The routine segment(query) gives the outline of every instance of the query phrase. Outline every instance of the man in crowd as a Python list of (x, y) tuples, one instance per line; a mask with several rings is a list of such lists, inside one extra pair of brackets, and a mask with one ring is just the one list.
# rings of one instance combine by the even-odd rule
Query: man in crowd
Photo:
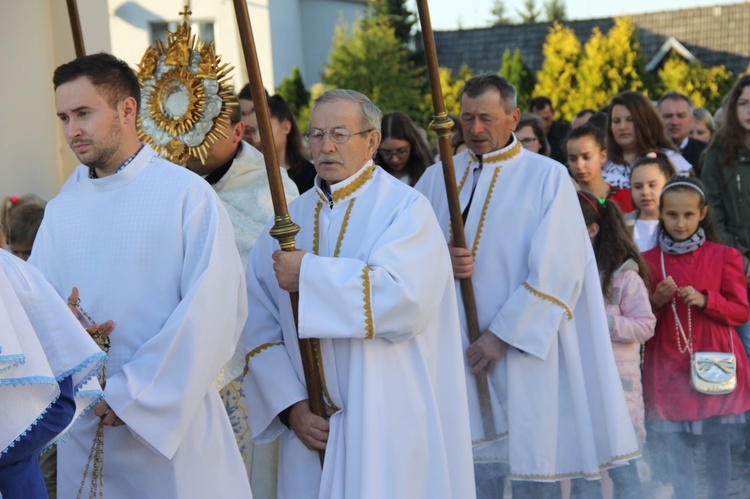
[[(251, 429), (257, 444), (280, 436), (280, 498), (384, 498), (389, 497), (472, 498), (474, 490), (466, 393), (455, 293), (450, 270), (450, 258), (428, 200), (372, 163), (380, 141), (381, 112), (365, 95), (349, 90), (331, 90), (315, 101), (307, 134), (318, 175), (315, 186), (290, 205), (291, 218), (301, 225), (296, 251), (282, 252), (267, 233), (262, 234), (252, 253), (247, 273), (251, 317), (244, 332), (249, 371), (245, 383)], [(302, 339), (319, 339), (317, 366), (330, 419), (311, 413), (296, 336)], [(299, 293), (297, 328), (288, 292)], [(318, 451), (326, 450), (322, 473)]]
[[(235, 241), (244, 267), (246, 267), (251, 249), (264, 227), (274, 216), (268, 179), (262, 154), (243, 140), (245, 125), (241, 118), (240, 106), (233, 107), (229, 125), (223, 128), (225, 136), (217, 139), (209, 149), (205, 162), (195, 157), (188, 159), (187, 168), (202, 176), (216, 191), (228, 213), (234, 229)], [(220, 392), (224, 405), (232, 415), (232, 425), (251, 483), (255, 499), (276, 497), (276, 486), (278, 447), (275, 443), (263, 446), (254, 446), (249, 432), (242, 378), (245, 365), (244, 352), (241, 344), (230, 361), (221, 371), (215, 383)], [(279, 168), (287, 202), (298, 196), (297, 188), (284, 169)]]
[[(481, 336), (470, 345), (462, 303), (460, 308), (468, 385), (478, 498), (501, 497), (509, 460), (514, 499), (560, 497), (560, 479), (581, 476), (598, 476), (602, 466), (625, 463), (639, 454), (612, 351), (596, 263), (574, 188), (563, 165), (525, 151), (512, 133), (520, 119), (514, 87), (496, 74), (482, 74), (467, 80), (461, 95), (460, 123), (469, 149), (453, 157), (468, 249), (449, 246), (456, 279), (472, 277)], [(439, 164), (429, 168), (415, 187), (431, 201), (446, 240), (450, 240), (449, 215), (442, 169)], [(474, 375), (488, 377), (495, 434), (485, 434)]]
[[(83, 480), (85, 468), (96, 467), (96, 457), (104, 459), (103, 486), (105, 497), (250, 497), (249, 485), (227, 414), (212, 383), (234, 352), (247, 312), (242, 265), (234, 243), (231, 222), (219, 199), (207, 183), (190, 172), (159, 158), (149, 146), (140, 143), (135, 129), (141, 92), (137, 78), (127, 64), (106, 53), (82, 57), (56, 68), (54, 75), (55, 102), (66, 140), (82, 164), (75, 170), (57, 197), (49, 203), (30, 258), (63, 297), (76, 285), (80, 291), (81, 306), (98, 324), (99, 332), (110, 340), (103, 401), (76, 422), (64, 442), (59, 445), (58, 497), (74, 497), (83, 483), (83, 498), (89, 495), (90, 479)], [(103, 453), (88, 459), (99, 424), (103, 425)]]
[(656, 105), (667, 133), (674, 143), (680, 150), (681, 155), (691, 164), (696, 175), (700, 173), (700, 156), (707, 146), (705, 142), (693, 138), (689, 136), (695, 121), (692, 103), (688, 97), (674, 90), (663, 95)]
[(551, 101), (548, 97), (540, 96), (531, 99), (529, 103), (529, 111), (539, 116), (542, 121), (550, 148), (551, 152), (550, 157), (563, 164), (567, 163), (567, 154), (564, 148), (564, 142), (571, 127), (564, 123), (554, 120), (555, 111)]

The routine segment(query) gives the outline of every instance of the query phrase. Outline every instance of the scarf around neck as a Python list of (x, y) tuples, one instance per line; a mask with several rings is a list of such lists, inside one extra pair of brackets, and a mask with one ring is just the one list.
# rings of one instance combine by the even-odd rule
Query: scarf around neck
[(659, 244), (662, 251), (667, 254), (676, 255), (683, 255), (694, 251), (701, 247), (706, 242), (706, 237), (704, 229), (700, 227), (695, 233), (686, 240), (679, 242), (675, 241), (664, 229), (661, 230), (659, 236)]

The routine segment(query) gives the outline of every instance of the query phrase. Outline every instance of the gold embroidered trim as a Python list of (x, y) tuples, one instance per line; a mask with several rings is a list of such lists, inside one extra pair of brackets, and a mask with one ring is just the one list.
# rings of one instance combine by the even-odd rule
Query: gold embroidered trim
[(263, 344), (255, 348), (246, 354), (245, 359), (245, 366), (243, 372), (243, 376), (247, 375), (248, 369), (249, 359), (254, 356), (265, 350), (274, 346), (284, 345), (283, 340), (282, 342), (268, 343)]
[(316, 193), (318, 196), (321, 202), (325, 204), (329, 204), (329, 200), (325, 197), (325, 195), (321, 193), (318, 189), (315, 189)]
[(321, 383), (324, 397), (327, 399), (329, 405), (336, 411), (340, 410), (333, 402), (331, 397), (328, 391), (326, 381), (322, 357), (320, 350), (320, 343), (318, 339), (314, 339), (316, 340), (312, 341), (314, 353), (316, 360), (317, 368), (321, 377)]
[(333, 257), (338, 257), (340, 253), (341, 247), (348, 225), (351, 212), (354, 204), (357, 198), (353, 198), (349, 204), (345, 213), (344, 217), (335, 248), (334, 252)]
[(370, 267), (366, 265), (363, 269), (362, 275), (363, 285), (363, 296), (365, 317), (366, 331), (365, 339), (369, 340), (374, 337), (374, 327), (373, 314), (370, 301), (371, 298), (370, 281), (369, 275)]
[(501, 434), (498, 434), (495, 438), (489, 439), (485, 438), (477, 440), (472, 440), (471, 444), (474, 445), (482, 444), (483, 443), (492, 442), (506, 438), (509, 434), (509, 432), (505, 432)]
[(467, 166), (467, 168), (464, 174), (459, 183), (457, 191), (460, 193), (464, 186), (468, 178), (468, 173), (472, 170), (471, 165), (471, 161)]
[(372, 179), (375, 169), (374, 165), (370, 165), (359, 177), (350, 184), (343, 188), (337, 191), (332, 193), (333, 200), (336, 204), (352, 194), (361, 187), (368, 181)]
[(312, 251), (315, 255), (319, 255), (319, 221), (320, 213), (323, 207), (323, 203), (319, 202), (316, 206), (314, 213), (314, 229), (313, 236)]
[(472, 249), (472, 254), (476, 259), (476, 256), (484, 225), (488, 209), (497, 180), (502, 167), (499, 167), (495, 169), (487, 194), (482, 210), (475, 237)]
[(567, 316), (568, 320), (572, 320), (573, 316), (572, 312), (567, 305), (558, 299), (552, 296), (546, 294), (534, 288), (526, 282), (524, 282), (524, 287), (531, 293), (539, 298), (550, 302), (563, 308)]
[[(520, 153), (522, 148), (520, 141), (516, 140), (515, 144), (508, 150), (499, 152), (493, 155), (483, 155), (482, 160), (483, 164), (487, 164), (502, 161), (508, 160), (514, 157)], [(470, 151), (470, 156), (472, 160), (478, 162), (478, 158), (474, 153)]]
[[(335, 410), (340, 410), (335, 406), (329, 393), (327, 387), (319, 340), (315, 339), (312, 343), (316, 360), (316, 365), (321, 378), (321, 382), (324, 396), (331, 407)], [(314, 214), (313, 235), (312, 251), (315, 255), (319, 254), (320, 234), (320, 214), (323, 207), (323, 202), (319, 201), (316, 206)], [(349, 204), (345, 213), (333, 256), (338, 258), (350, 216), (356, 198), (353, 198)], [(375, 167), (370, 167), (373, 171)]]
[(630, 460), (641, 456), (640, 450), (638, 450), (628, 454), (620, 456), (615, 456), (608, 462), (599, 465), (599, 472), (595, 473), (584, 473), (583, 471), (552, 475), (545, 475), (527, 474), (529, 475), (511, 473), (511, 479), (515, 479), (541, 481), (554, 481), (567, 478), (575, 478), (579, 477), (590, 478), (601, 478), (601, 471), (615, 466), (615, 463), (622, 461)]

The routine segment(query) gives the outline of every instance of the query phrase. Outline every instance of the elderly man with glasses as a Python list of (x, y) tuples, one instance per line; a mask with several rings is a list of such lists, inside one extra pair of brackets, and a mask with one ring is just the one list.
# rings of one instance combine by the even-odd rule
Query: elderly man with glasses
[[(280, 437), (279, 496), (300, 498), (387, 497), (473, 498), (474, 489), (464, 368), (461, 353), (457, 309), (450, 259), (432, 209), (425, 198), (375, 165), (372, 158), (380, 143), (381, 112), (366, 96), (349, 90), (332, 90), (316, 100), (305, 137), (310, 144), (317, 173), (315, 187), (290, 204), (290, 215), (301, 227), (294, 252), (281, 252), (270, 235), (261, 236), (252, 252), (247, 273), (251, 319), (243, 332), (249, 372), (245, 379), (250, 425), (256, 444)], [(296, 337), (319, 339), (318, 361), (329, 418), (320, 417), (311, 412)], [(297, 329), (287, 292), (299, 292), (298, 323)], [(322, 471), (317, 450), (326, 450)]]

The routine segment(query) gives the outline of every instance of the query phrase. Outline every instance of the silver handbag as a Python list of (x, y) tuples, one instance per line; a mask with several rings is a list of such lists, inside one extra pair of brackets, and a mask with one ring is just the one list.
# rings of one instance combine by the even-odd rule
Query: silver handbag
[[(691, 387), (698, 392), (710, 395), (722, 395), (730, 393), (735, 390), (737, 383), (736, 371), (737, 367), (737, 362), (734, 353), (712, 352), (695, 352), (691, 357)], [(730, 332), (730, 341), (732, 340)]]

